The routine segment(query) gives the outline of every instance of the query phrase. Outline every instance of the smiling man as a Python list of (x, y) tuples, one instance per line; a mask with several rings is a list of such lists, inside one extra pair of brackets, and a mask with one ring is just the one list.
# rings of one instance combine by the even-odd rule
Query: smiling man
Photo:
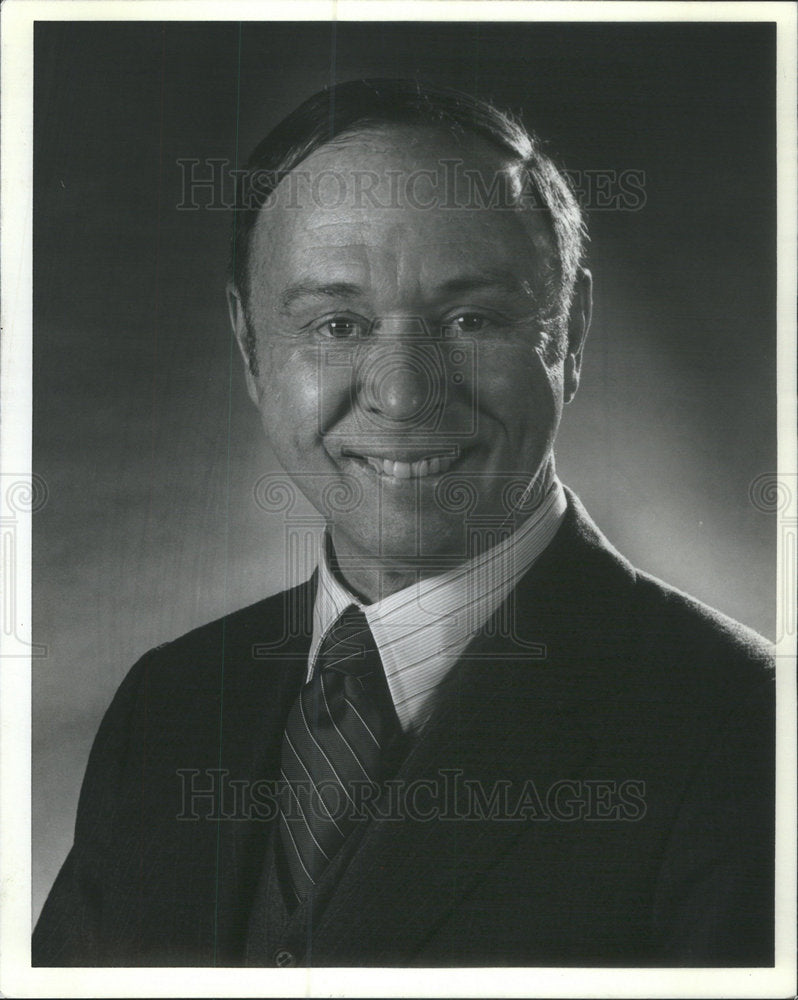
[[(435, 126), (382, 126), (342, 136), (304, 158), (300, 172), (310, 183), (282, 188), (254, 224), (245, 256), (246, 270), (231, 294), (234, 327), (246, 359), (248, 387), (278, 458), (287, 470), (303, 473), (300, 483), (313, 505), (324, 511), (322, 495), (332, 482), (357, 491), (362, 500), (331, 523), (332, 548), (348, 583), (371, 603), (463, 558), (463, 512), (442, 503), (438, 491), (442, 476), (461, 479), (474, 488), (474, 515), (501, 514), (508, 475), (544, 492), (554, 485), (552, 447), (563, 403), (575, 393), (589, 308), (590, 280), (586, 271), (559, 275), (555, 238), (545, 212), (513, 204), (513, 186), (520, 188), (519, 158), (478, 135), (455, 135)], [(439, 187), (441, 162), (459, 165), (444, 205)], [(493, 194), (494, 205), (478, 205), (468, 179), (476, 175)], [(572, 219), (575, 259), (581, 237), (575, 204), (568, 206)], [(332, 192), (313, 182), (320, 177), (335, 178)], [(368, 200), (362, 196), (363, 178), (374, 178)], [(563, 302), (573, 303), (571, 328)], [(398, 183), (406, 197), (390, 198)]]
[(241, 186), (228, 299), (249, 392), (278, 461), (327, 522), (318, 567), (307, 582), (148, 653), (129, 673), (100, 728), (84, 782), (73, 848), (55, 884), (34, 936), (34, 964), (467, 965), (769, 965), (773, 959), (773, 691), (769, 646), (751, 631), (634, 569), (605, 539), (555, 472), (553, 447), (563, 407), (576, 393), (590, 317), (591, 279), (583, 265), (584, 223), (570, 187), (535, 139), (499, 110), (464, 95), (400, 81), (358, 81), (313, 96), (256, 148)]

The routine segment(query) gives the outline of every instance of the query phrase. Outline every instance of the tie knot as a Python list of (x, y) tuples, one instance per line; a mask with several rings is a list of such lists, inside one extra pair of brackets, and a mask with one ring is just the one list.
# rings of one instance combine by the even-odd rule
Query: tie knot
[(350, 606), (336, 621), (328, 632), (321, 646), (319, 654), (319, 665), (321, 670), (337, 672), (355, 677), (366, 677), (380, 667), (379, 653), (364, 613), (355, 606)]

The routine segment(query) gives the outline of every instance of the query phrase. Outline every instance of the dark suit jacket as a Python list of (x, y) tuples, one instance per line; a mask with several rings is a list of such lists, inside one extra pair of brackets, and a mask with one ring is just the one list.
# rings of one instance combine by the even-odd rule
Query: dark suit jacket
[(265, 783), (278, 778), (283, 722), (303, 680), (310, 638), (313, 582), (276, 595), (149, 652), (131, 669), (104, 718), (93, 746), (81, 794), (73, 847), (57, 879), (34, 933), (34, 965), (209, 965), (274, 964), (278, 944), (301, 965), (585, 965), (771, 965), (773, 961), (774, 718), (772, 662), (768, 644), (751, 631), (634, 569), (602, 536), (571, 493), (568, 513), (554, 541), (511, 596), (506, 629), (485, 628), (446, 680), (432, 719), (407, 750), (396, 779), (405, 789), (423, 778), (472, 790), (430, 818), (432, 786), (422, 787), (412, 816), (370, 820), (346, 844), (319, 904), (286, 929), (265, 907), (274, 906), (272, 845), (277, 827)]

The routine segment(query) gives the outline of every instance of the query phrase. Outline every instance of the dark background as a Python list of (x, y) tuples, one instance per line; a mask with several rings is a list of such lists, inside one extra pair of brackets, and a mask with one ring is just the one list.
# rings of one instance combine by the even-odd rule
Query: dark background
[(775, 524), (749, 501), (749, 484), (775, 467), (775, 28), (766, 24), (469, 24), (427, 23), (39, 23), (35, 35), (34, 377), (34, 471), (46, 480), (49, 502), (34, 518), (34, 639), (49, 651), (34, 663), (33, 907), (35, 915), (69, 845), (80, 780), (99, 719), (127, 668), (147, 648), (283, 587), (282, 519), (257, 507), (252, 492), (259, 475), (275, 466), (248, 401), (228, 330), (223, 291), (231, 216), (222, 210), (181, 211), (181, 159), (220, 157), (240, 166), (257, 140), (300, 101), (326, 84), (359, 76), (412, 76), (468, 90), (521, 114), (571, 170), (645, 171), (645, 204), (637, 211), (591, 211), (590, 265), (595, 279), (595, 314), (580, 394), (566, 413), (557, 449), (558, 468), (608, 535), (632, 561), (772, 637), (775, 632)]

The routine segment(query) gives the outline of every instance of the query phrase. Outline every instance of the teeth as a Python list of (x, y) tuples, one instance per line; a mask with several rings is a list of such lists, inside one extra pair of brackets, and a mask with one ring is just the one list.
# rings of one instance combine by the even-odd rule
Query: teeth
[(454, 460), (451, 456), (438, 456), (424, 459), (411, 463), (395, 461), (373, 457), (365, 456), (366, 461), (377, 472), (383, 475), (398, 479), (422, 478), (447, 472)]

